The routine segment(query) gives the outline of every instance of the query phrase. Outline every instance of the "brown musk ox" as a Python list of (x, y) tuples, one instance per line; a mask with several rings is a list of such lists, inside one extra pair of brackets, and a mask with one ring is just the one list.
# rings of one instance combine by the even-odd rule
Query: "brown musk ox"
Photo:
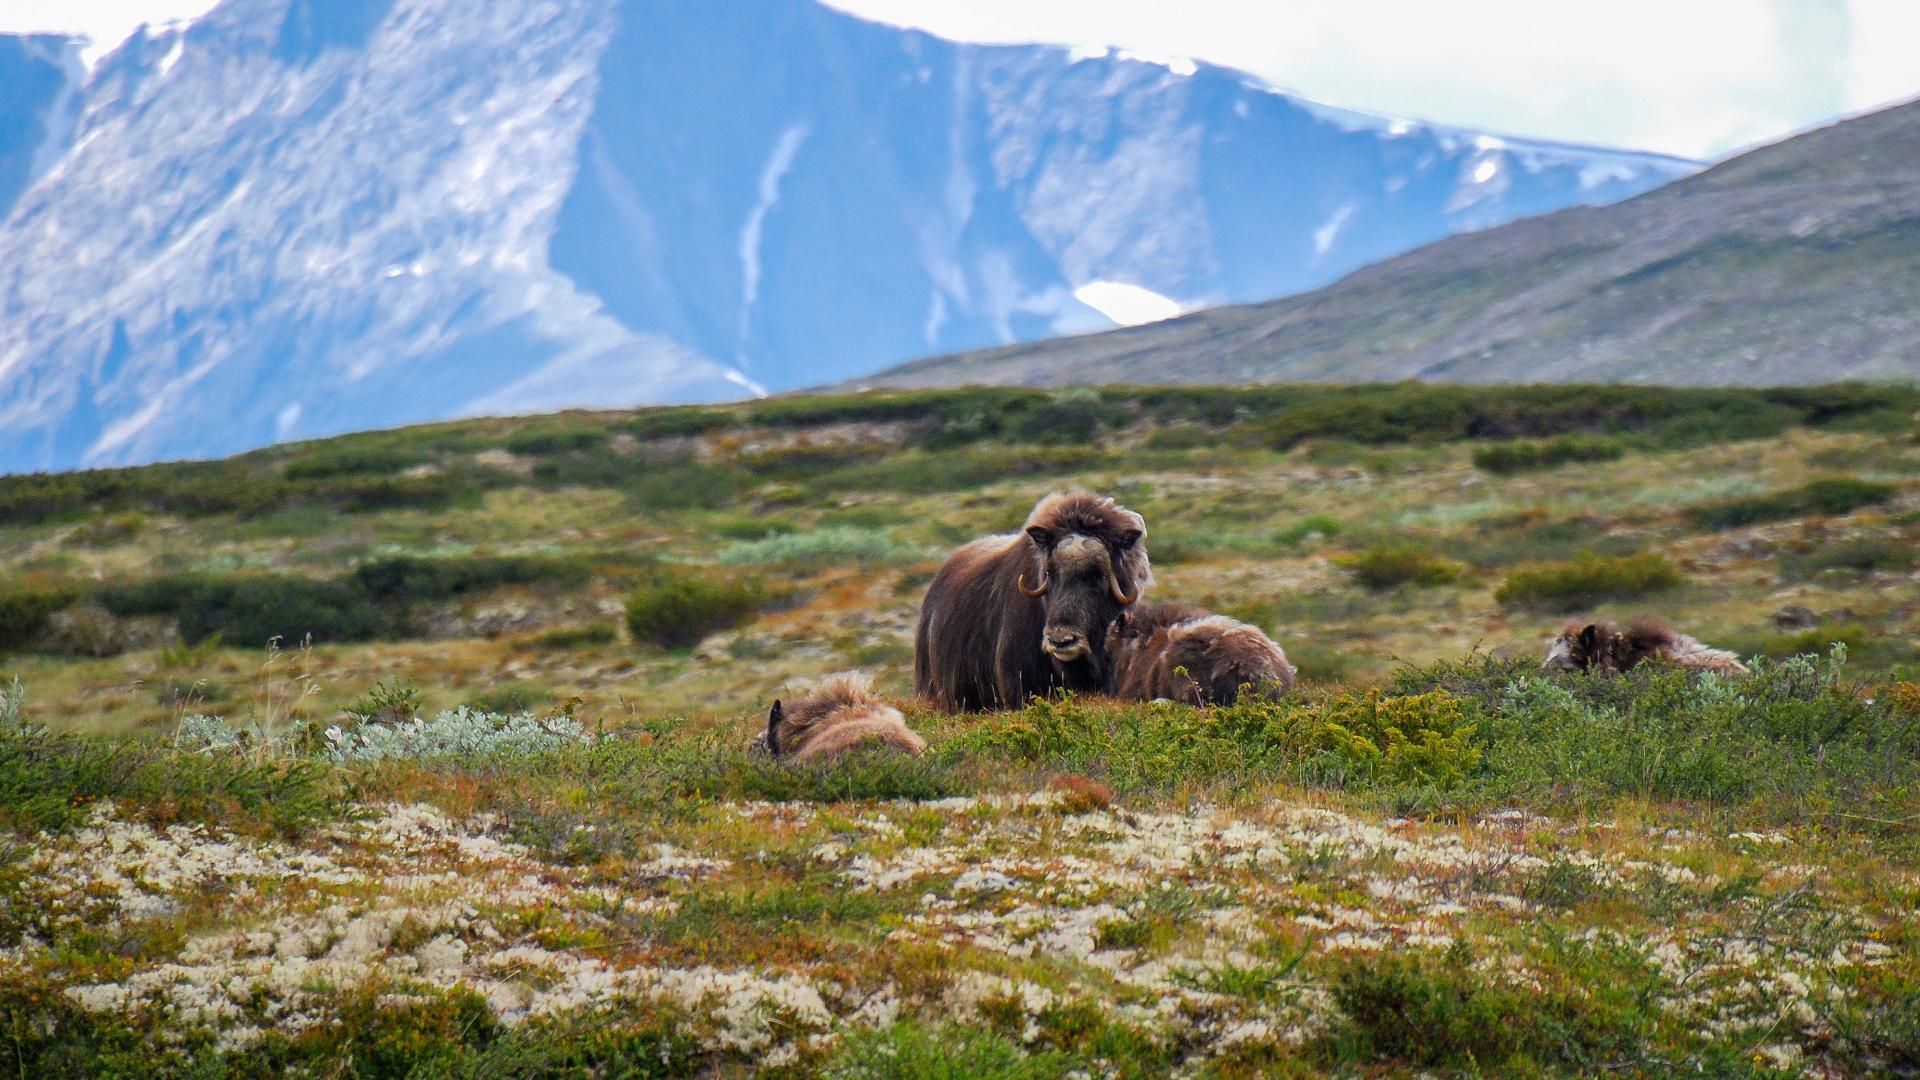
[(816, 689), (788, 706), (776, 699), (769, 710), (766, 729), (755, 737), (749, 751), (789, 762), (809, 762), (832, 758), (861, 745), (887, 745), (917, 757), (926, 749), (925, 739), (907, 727), (900, 711), (873, 692), (869, 680), (856, 672), (827, 677)]
[(1646, 661), (1660, 661), (1691, 670), (1730, 675), (1746, 674), (1749, 669), (1731, 652), (1709, 647), (1694, 638), (1677, 632), (1658, 620), (1643, 618), (1630, 623), (1623, 629), (1605, 621), (1594, 622), (1570, 621), (1554, 641), (1542, 665), (1543, 670), (1578, 670), (1627, 671)]
[(1116, 696), (1137, 700), (1168, 699), (1198, 706), (1234, 704), (1244, 692), (1274, 697), (1294, 687), (1297, 672), (1280, 647), (1257, 627), (1189, 604), (1160, 602), (1125, 613), (1110, 628), (1108, 651), (1113, 674), (1111, 689)]
[(1107, 630), (1119, 613), (1135, 603), (1152, 582), (1143, 518), (1110, 499), (1089, 494), (1055, 494), (1038, 501), (1021, 532), (975, 539), (953, 553), (933, 578), (921, 607), (915, 641), (914, 668), (916, 694), (948, 712), (1022, 708), (1029, 698), (1059, 690), (1102, 692), (1110, 679), (1106, 661)]

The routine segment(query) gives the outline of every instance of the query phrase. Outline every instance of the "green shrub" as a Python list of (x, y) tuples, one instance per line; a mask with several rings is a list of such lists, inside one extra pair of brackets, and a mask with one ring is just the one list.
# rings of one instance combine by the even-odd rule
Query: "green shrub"
[(815, 567), (854, 564), (877, 564), (912, 561), (925, 557), (925, 550), (915, 545), (894, 540), (890, 530), (835, 526), (805, 532), (765, 537), (758, 540), (733, 542), (719, 550), (717, 560), (724, 565), (745, 565), (774, 563)]
[(1476, 966), (1464, 946), (1440, 952), (1412, 950), (1356, 955), (1341, 961), (1328, 982), (1341, 1019), (1321, 1042), (1322, 1053), (1344, 1062), (1403, 1063), (1480, 1075), (1535, 1075), (1546, 1065), (1559, 1066), (1555, 1072), (1581, 1073), (1624, 1058), (1641, 1059), (1647, 1038), (1660, 1023), (1657, 1011), (1634, 993), (1639, 972), (1629, 968), (1617, 972), (1612, 988), (1593, 993), (1531, 987)]
[(1689, 508), (1688, 515), (1697, 526), (1714, 529), (1726, 529), (1814, 515), (1841, 515), (1889, 501), (1898, 494), (1899, 488), (1893, 484), (1847, 477), (1816, 480), (1800, 488), (1747, 497), (1714, 501)]
[(738, 424), (738, 419), (731, 411), (695, 406), (687, 406), (643, 412), (629, 420), (625, 427), (631, 434), (643, 440), (693, 436)]
[(1430, 554), (1423, 548), (1410, 544), (1381, 544), (1358, 553), (1337, 557), (1334, 561), (1349, 572), (1357, 583), (1368, 589), (1382, 591), (1406, 585), (1428, 587), (1449, 584), (1460, 577), (1460, 564)]
[(1701, 677), (1680, 669), (1644, 666), (1624, 675), (1541, 677), (1532, 658), (1508, 661), (1485, 658), (1403, 672), (1386, 687), (1395, 696), (1442, 690), (1479, 702), (1473, 743), (1483, 751), (1482, 765), (1466, 790), (1475, 800), (1584, 810), (1622, 797), (1652, 801), (1697, 800), (1746, 808), (1771, 820), (1802, 820), (1809, 812), (1836, 807), (1871, 818), (1881, 800), (1892, 800), (1884, 817), (1893, 818), (1920, 781), (1920, 716), (1902, 709), (1894, 694), (1866, 693), (1846, 680), (1838, 663), (1800, 655), (1783, 661), (1754, 660), (1752, 673), (1736, 681)]
[(708, 635), (744, 623), (772, 599), (767, 587), (752, 579), (726, 578), (699, 572), (662, 571), (630, 593), (626, 601), (626, 621), (634, 641), (669, 648), (690, 646)]
[(574, 424), (576, 425), (535, 427), (515, 433), (504, 442), (505, 449), (517, 454), (533, 456), (545, 456), (593, 450), (601, 447), (608, 441), (609, 433), (605, 428)]
[(1248, 699), (1233, 706), (1203, 710), (1167, 703), (1126, 705), (1073, 698), (1035, 700), (1019, 712), (1006, 714), (948, 744), (948, 754), (989, 754), (1031, 763), (1048, 770), (1096, 777), (1127, 791), (1163, 791), (1187, 783), (1206, 783), (1262, 771), (1327, 785), (1439, 790), (1453, 789), (1475, 773), (1483, 750), (1473, 744), (1475, 704), (1445, 692), (1393, 696), (1372, 692), (1360, 696), (1342, 692), (1317, 701)]
[(1580, 555), (1569, 561), (1539, 564), (1513, 572), (1495, 592), (1496, 601), (1506, 607), (1568, 613), (1583, 610), (1609, 600), (1632, 599), (1676, 588), (1684, 582), (1682, 574), (1663, 556), (1653, 553), (1624, 556)]
[(36, 587), (28, 586), (0, 591), (0, 650), (24, 648), (45, 631), (53, 615), (70, 606), (78, 596), (78, 590), (67, 586)]
[(1315, 539), (1336, 537), (1341, 533), (1344, 526), (1338, 519), (1326, 514), (1313, 514), (1275, 530), (1271, 535), (1272, 543), (1283, 548), (1295, 548)]
[(529, 643), (543, 649), (577, 649), (612, 644), (618, 640), (618, 630), (614, 624), (602, 620), (579, 625), (556, 628), (535, 635)]
[(397, 556), (364, 563), (353, 571), (349, 580), (365, 595), (380, 602), (407, 605), (435, 602), (506, 586), (535, 584), (580, 585), (591, 578), (590, 567), (581, 559), (540, 556), (483, 556), (432, 558)]
[(1862, 574), (1878, 572), (1905, 572), (1920, 568), (1920, 546), (1907, 539), (1895, 537), (1860, 537), (1805, 551), (1785, 551), (1778, 557), (1782, 575), (1790, 579), (1803, 580), (1828, 571)]
[(1617, 531), (1605, 520), (1588, 516), (1553, 518), (1538, 510), (1529, 510), (1517, 514), (1488, 518), (1475, 523), (1473, 533), (1449, 543), (1449, 549), (1470, 564), (1483, 568), (1505, 566), (1535, 560), (1542, 551), (1559, 551), (1617, 556), (1635, 554), (1643, 541), (1633, 535)]
[(1047, 1080), (1072, 1074), (1074, 1061), (1054, 1051), (1029, 1052), (1013, 1039), (992, 1031), (964, 1025), (929, 1027), (917, 1021), (904, 1020), (885, 1028), (857, 1030), (843, 1041), (821, 1074), (832, 1080)]
[(98, 599), (114, 615), (160, 615), (174, 618), (185, 641), (198, 642), (218, 635), (224, 642), (253, 648), (276, 638), (291, 646), (310, 638), (316, 643), (336, 643), (369, 640), (389, 631), (388, 617), (357, 589), (341, 583), (294, 577), (177, 575), (101, 588)]
[(1625, 455), (1626, 449), (1620, 440), (1579, 436), (1561, 436), (1542, 440), (1518, 440), (1496, 443), (1475, 449), (1472, 455), (1472, 463), (1482, 470), (1499, 475), (1551, 469), (1572, 462), (1597, 463), (1617, 460)]
[(855, 492), (890, 491), (905, 494), (929, 494), (982, 487), (1016, 477), (1067, 473), (1106, 459), (1098, 451), (1081, 445), (1046, 449), (1030, 447), (984, 447), (934, 452), (922, 450), (909, 450), (875, 462), (838, 469), (813, 479), (809, 486), (819, 492)]
[(23, 720), (20, 705), (25, 695), (16, 681), (0, 698), (0, 828), (23, 834), (70, 829), (84, 822), (93, 804), (103, 799), (121, 800), (135, 812), (149, 812), (171, 820), (263, 822), (280, 831), (291, 831), (335, 816), (341, 807), (327, 771), (311, 762), (253, 761), (234, 755), (181, 754), (151, 739), (89, 736), (56, 731)]
[(349, 476), (382, 475), (398, 473), (429, 460), (429, 456), (417, 450), (409, 450), (393, 447), (365, 447), (350, 443), (338, 446), (323, 444), (313, 451), (290, 459), (283, 470), (283, 476), (290, 480), (307, 480)]

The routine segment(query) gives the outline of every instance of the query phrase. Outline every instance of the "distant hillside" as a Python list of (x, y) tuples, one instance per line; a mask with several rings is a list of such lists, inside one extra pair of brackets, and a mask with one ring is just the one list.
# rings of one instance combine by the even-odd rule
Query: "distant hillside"
[(938, 357), (899, 367), (857, 384), (921, 387), (984, 384), (1425, 380), (1466, 382), (1563, 381), (1751, 385), (1920, 376), (1920, 102), (1836, 124), (1741, 156), (1711, 170), (1612, 207), (1572, 209), (1442, 241), (1367, 268), (1321, 290), (1266, 303), (1221, 308), (1122, 331)]

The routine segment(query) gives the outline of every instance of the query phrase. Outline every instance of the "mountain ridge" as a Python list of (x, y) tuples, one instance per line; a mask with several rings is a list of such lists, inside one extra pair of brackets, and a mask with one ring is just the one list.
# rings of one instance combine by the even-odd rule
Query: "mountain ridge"
[(1691, 177), (1607, 207), (1577, 207), (1443, 240), (1361, 269), (1322, 290), (1262, 303), (1223, 307), (1129, 330), (923, 359), (849, 385), (936, 386), (972, 383), (1367, 381), (1574, 381), (1757, 385), (1920, 377), (1920, 164), (1920, 103), (1908, 103), (1830, 124), (1736, 156)]
[(1188, 308), (1297, 291), (1427, 239), (1577, 202), (1618, 200), (1694, 167), (1652, 154), (1568, 148), (1375, 118), (1287, 97), (1226, 68), (1178, 66), (1049, 46), (972, 46), (859, 20), (807, 1), (695, 3), (691, 0), (509, 0), (480, 7), (438, 0), (229, 0), (186, 28), (143, 29), (92, 71), (58, 156), (0, 219), (0, 471), (211, 456), (282, 440), (467, 415), (731, 398), (845, 379), (912, 356), (1100, 328), (1131, 317), (1112, 297)]

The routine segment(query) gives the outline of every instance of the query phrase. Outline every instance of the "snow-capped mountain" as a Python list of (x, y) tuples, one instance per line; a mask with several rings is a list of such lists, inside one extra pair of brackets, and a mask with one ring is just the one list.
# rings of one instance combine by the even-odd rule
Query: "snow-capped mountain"
[(805, 0), (232, 0), (188, 28), (142, 32), (86, 74), (57, 39), (0, 39), (0, 471), (218, 454), (283, 439), (471, 414), (733, 397), (849, 378), (913, 356), (1103, 328), (1202, 306), (1296, 292), (1434, 238), (1576, 203), (1614, 202), (1696, 169), (1675, 158), (1505, 139), (1339, 110), (1290, 97), (1229, 69), (1062, 48), (968, 46), (856, 19)]

